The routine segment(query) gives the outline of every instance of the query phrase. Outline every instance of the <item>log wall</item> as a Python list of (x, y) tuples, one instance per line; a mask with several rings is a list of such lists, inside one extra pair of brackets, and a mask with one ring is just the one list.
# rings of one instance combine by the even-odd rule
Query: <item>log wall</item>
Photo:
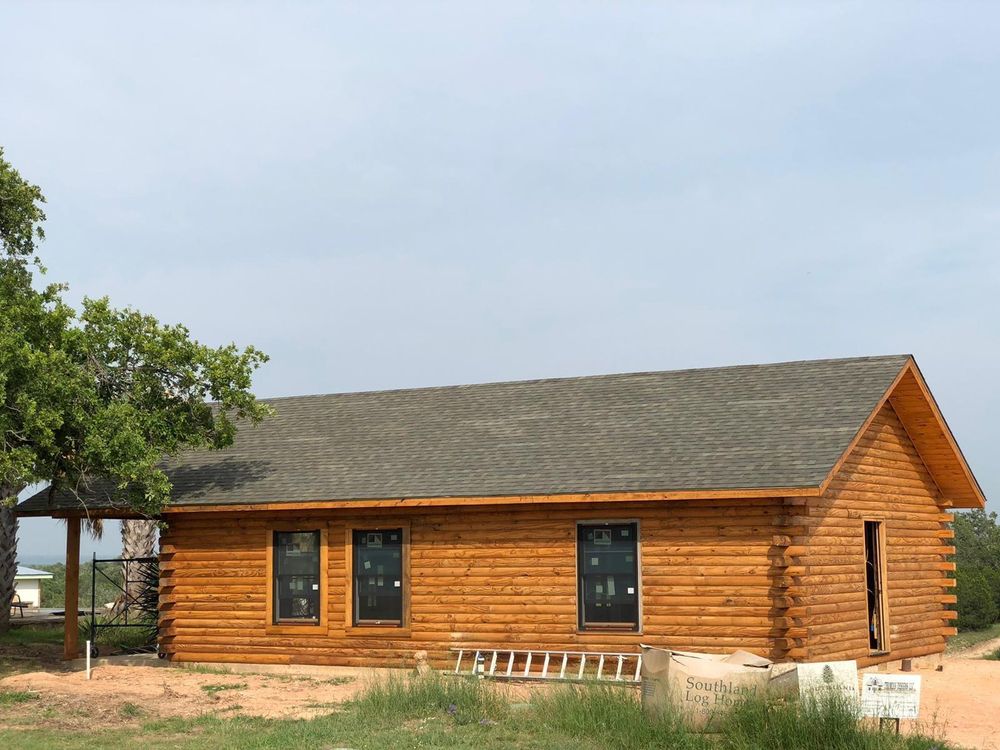
[[(650, 502), (597, 507), (559, 505), (417, 510), (388, 517), (383, 509), (365, 515), (328, 511), (310, 513), (179, 514), (171, 518), (161, 544), (161, 631), (164, 648), (173, 660), (410, 666), (415, 650), (428, 650), (433, 664), (447, 665), (449, 647), (488, 648), (507, 646), (561, 650), (637, 651), (640, 641), (667, 647), (716, 651), (746, 648), (780, 659), (790, 622), (783, 615), (789, 604), (783, 555), (790, 538), (781, 536), (788, 508), (777, 499)], [(641, 633), (578, 632), (576, 603), (576, 521), (634, 519), (640, 523)], [(410, 525), (408, 628), (349, 628), (346, 527), (390, 527), (399, 521)], [(273, 525), (328, 529), (326, 616), (322, 627), (270, 626), (267, 608), (266, 540)]]
[[(950, 545), (952, 515), (945, 512), (947, 505), (892, 406), (886, 403), (831, 482), (823, 497), (802, 500), (801, 513), (794, 519), (802, 533), (794, 540), (808, 551), (796, 560), (805, 570), (797, 582), (794, 616), (806, 629), (801, 658), (811, 660), (858, 659), (862, 665), (942, 652), (948, 635), (955, 633), (949, 624), (955, 599), (948, 574), (955, 564), (946, 560), (955, 550)], [(869, 652), (864, 547), (864, 520), (882, 521), (886, 536), (889, 654), (876, 656)]]

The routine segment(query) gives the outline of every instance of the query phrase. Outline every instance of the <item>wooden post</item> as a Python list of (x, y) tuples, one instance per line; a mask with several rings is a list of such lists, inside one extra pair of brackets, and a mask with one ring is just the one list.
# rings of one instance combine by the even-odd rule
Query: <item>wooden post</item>
[(79, 654), (78, 619), (80, 542), (81, 522), (79, 518), (67, 518), (65, 586), (64, 650), (64, 659), (68, 660), (77, 658)]

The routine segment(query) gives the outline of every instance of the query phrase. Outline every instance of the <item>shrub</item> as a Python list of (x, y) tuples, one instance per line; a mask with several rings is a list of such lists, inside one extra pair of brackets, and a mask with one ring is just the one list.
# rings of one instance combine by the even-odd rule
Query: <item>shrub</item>
[(990, 589), (987, 577), (983, 570), (979, 568), (958, 568), (956, 575), (957, 583), (956, 588), (957, 594), (958, 628), (975, 630), (986, 628), (997, 620), (998, 614), (997, 605)]

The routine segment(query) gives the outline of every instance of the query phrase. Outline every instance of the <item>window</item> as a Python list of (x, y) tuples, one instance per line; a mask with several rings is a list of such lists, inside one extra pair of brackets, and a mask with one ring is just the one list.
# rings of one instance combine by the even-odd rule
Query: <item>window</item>
[(637, 523), (579, 525), (577, 542), (578, 560), (578, 615), (580, 629), (639, 629), (638, 530)]
[(870, 650), (876, 653), (888, 653), (887, 598), (885, 587), (885, 553), (884, 530), (882, 522), (876, 521), (864, 521), (864, 543), (867, 604), (867, 616)]
[(353, 625), (401, 626), (403, 621), (403, 528), (372, 530), (354, 530), (352, 539), (353, 555)]
[(273, 615), (275, 623), (291, 623), (302, 622), (315, 623), (319, 621), (321, 592), (320, 567), (320, 531), (273, 531), (273, 593), (274, 610)]

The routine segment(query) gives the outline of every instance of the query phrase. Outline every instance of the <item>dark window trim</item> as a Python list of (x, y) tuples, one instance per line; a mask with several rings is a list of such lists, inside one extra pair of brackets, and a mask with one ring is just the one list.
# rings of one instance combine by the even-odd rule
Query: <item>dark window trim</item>
[(278, 535), (299, 534), (310, 534), (315, 538), (316, 550), (316, 572), (315, 577), (318, 586), (322, 587), (322, 566), (321, 557), (322, 535), (320, 529), (310, 530), (290, 530), (274, 529), (271, 533), (271, 543), (274, 551), (272, 555), (272, 585), (274, 589), (272, 619), (273, 624), (318, 624), (320, 620), (320, 589), (316, 589), (316, 615), (312, 617), (283, 617), (279, 615), (281, 601), (278, 592), (280, 549), (278, 542)]
[[(351, 571), (349, 592), (350, 602), (349, 615), (351, 627), (360, 628), (401, 629), (406, 626), (405, 620), (407, 611), (408, 583), (407, 574), (408, 528), (403, 526), (354, 526), (347, 529), (350, 541)], [(364, 619), (358, 617), (358, 605), (359, 599), (358, 580), (360, 576), (357, 567), (358, 552), (355, 543), (355, 537), (360, 534), (386, 533), (399, 532), (400, 568), (399, 603), (400, 617), (389, 619)]]
[[(618, 632), (641, 633), (643, 612), (642, 601), (641, 524), (639, 519), (577, 520), (575, 533), (577, 581), (576, 585), (577, 615), (577, 628), (580, 633)], [(611, 622), (585, 622), (585, 590), (584, 577), (585, 565), (582, 540), (583, 529), (611, 527), (614, 526), (631, 526), (633, 530), (634, 560), (633, 560), (636, 585), (636, 617), (634, 622), (615, 623)]]
[[(305, 630), (309, 632), (321, 632), (326, 626), (327, 617), (328, 555), (328, 531), (325, 525), (308, 526), (296, 524), (275, 523), (266, 526), (267, 563), (267, 612), (266, 628), (267, 632), (276, 634), (298, 632)], [(278, 560), (276, 539), (278, 533), (304, 533), (318, 535), (318, 584), (317, 617), (290, 618), (278, 616), (279, 604), (277, 577)]]

